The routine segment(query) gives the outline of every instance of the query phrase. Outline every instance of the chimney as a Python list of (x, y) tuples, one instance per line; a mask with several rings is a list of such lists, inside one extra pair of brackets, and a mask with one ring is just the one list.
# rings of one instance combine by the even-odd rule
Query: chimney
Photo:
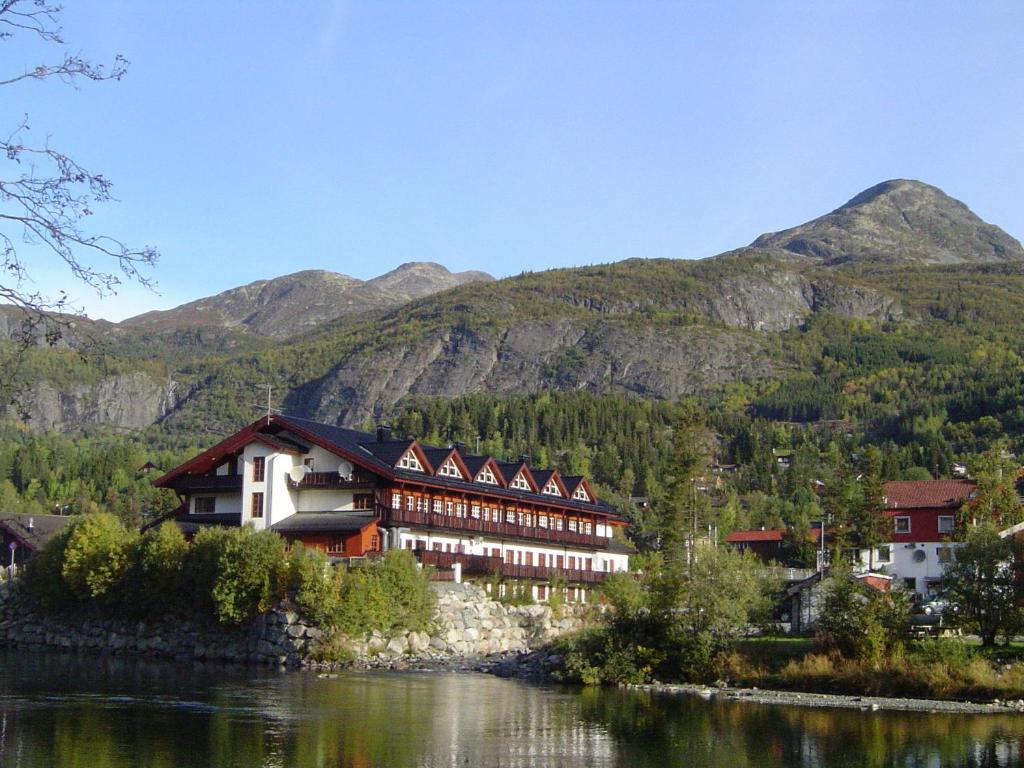
[(34, 517), (30, 516), (27, 525), (27, 530), (31, 533), (34, 529)]
[(531, 455), (527, 453), (522, 453), (519, 458), (521, 463), (525, 463), (529, 467), (531, 459)]
[(391, 427), (386, 424), (378, 424), (376, 428), (376, 434), (377, 442), (384, 442), (390, 439), (391, 435)]
[(453, 446), (456, 451), (461, 455), (466, 454), (467, 448), (466, 443), (461, 441), (454, 441)]

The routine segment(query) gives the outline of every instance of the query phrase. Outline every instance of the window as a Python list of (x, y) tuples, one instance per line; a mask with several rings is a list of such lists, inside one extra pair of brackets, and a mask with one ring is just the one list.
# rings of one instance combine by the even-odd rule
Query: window
[(370, 551), (379, 551), (379, 537), (376, 535), (372, 535), (370, 538)]
[(332, 554), (339, 555), (344, 553), (345, 545), (345, 541), (344, 537), (335, 535), (330, 537), (328, 540), (327, 549), (328, 554)]
[(465, 502), (457, 502), (455, 506), (456, 515), (461, 518), (465, 517)]
[(450, 499), (445, 502), (445, 510), (447, 515), (450, 516), (453, 514), (453, 510), (454, 504)]
[(554, 529), (557, 531), (563, 531), (564, 520), (561, 516), (553, 518), (554, 522)]
[(568, 530), (573, 532), (577, 532), (577, 519), (569, 519), (568, 524)]
[(471, 504), (471, 514), (472, 518), (479, 519), (480, 515), (481, 509), (479, 504)]
[(882, 563), (886, 563), (891, 561), (891, 552), (890, 547), (886, 546), (882, 546), (877, 548), (877, 558), (878, 562)]
[(941, 534), (953, 533), (955, 525), (955, 520), (954, 516), (938, 516), (938, 532)]
[(593, 531), (593, 527), (592, 523), (588, 521), (583, 523), (583, 532), (587, 535), (591, 535)]
[(416, 511), (420, 513), (426, 513), (427, 509), (427, 499), (424, 497), (416, 497)]
[(586, 502), (590, 502), (591, 498), (585, 489), (581, 484), (576, 490), (573, 494), (573, 499)]
[(952, 562), (953, 558), (953, 551), (951, 547), (945, 546), (941, 546), (936, 549), (938, 563), (946, 564)]
[(196, 514), (211, 514), (216, 512), (216, 497), (196, 497), (194, 501), (194, 507), (193, 512)]
[(541, 567), (546, 567), (547, 563), (547, 555), (544, 553), (538, 553), (538, 565)]
[(531, 490), (531, 486), (524, 476), (522, 472), (518, 472), (510, 484), (511, 488), (528, 491)]
[(258, 456), (253, 458), (252, 469), (252, 482), (264, 482), (265, 476), (265, 457)]
[(506, 523), (510, 524), (514, 524), (516, 519), (516, 515), (514, 510), (509, 507), (506, 511), (505, 517)]
[(911, 533), (911, 518), (907, 516), (894, 517), (894, 529), (896, 533)]
[(911, 577), (903, 578), (904, 585), (908, 590), (912, 591), (916, 591), (916, 578)]
[(303, 458), (303, 463), (306, 468), (311, 472), (315, 470), (315, 461), (313, 457)]
[(497, 479), (490, 467), (485, 465), (477, 475), (476, 480), (478, 482), (494, 485), (497, 485)]
[(438, 515), (442, 514), (443, 503), (441, 499), (434, 499), (432, 503), (432, 509), (433, 513)]
[(402, 506), (402, 498), (401, 494), (393, 493), (392, 498), (392, 509), (400, 510)]
[(406, 496), (406, 507), (407, 511), (411, 512), (415, 509), (415, 505), (416, 501), (414, 497), (410, 495), (411, 496)]
[(356, 510), (370, 510), (373, 506), (373, 494), (365, 493), (358, 493), (353, 495), (353, 508)]
[(545, 515), (539, 515), (537, 521), (538, 527), (544, 528), (548, 528), (548, 517)]
[(261, 492), (251, 494), (251, 518), (262, 518), (264, 511), (264, 494)]
[(423, 466), (419, 461), (413, 450), (409, 449), (400, 459), (397, 466), (400, 468), (414, 471), (423, 472)]
[(556, 481), (552, 477), (547, 483), (544, 487), (542, 491), (543, 494), (558, 496), (562, 496), (560, 490)]
[(459, 470), (452, 457), (450, 457), (442, 464), (437, 473), (438, 475), (447, 476), (462, 479), (463, 475)]

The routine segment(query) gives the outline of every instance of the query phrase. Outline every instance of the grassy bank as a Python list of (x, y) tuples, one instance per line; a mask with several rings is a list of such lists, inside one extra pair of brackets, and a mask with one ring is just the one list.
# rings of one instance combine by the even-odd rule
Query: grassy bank
[(810, 692), (965, 700), (1024, 699), (1024, 648), (1020, 644), (994, 649), (983, 649), (970, 641), (952, 638), (910, 643), (903, 652), (891, 655), (878, 665), (817, 651), (813, 640), (801, 638), (763, 638), (739, 643), (732, 652), (720, 659), (719, 670), (721, 677), (737, 685)]

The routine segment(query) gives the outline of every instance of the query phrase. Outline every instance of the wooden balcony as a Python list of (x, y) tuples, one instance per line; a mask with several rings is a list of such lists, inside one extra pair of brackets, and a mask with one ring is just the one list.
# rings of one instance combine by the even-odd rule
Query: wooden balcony
[(485, 521), (471, 517), (461, 517), (384, 507), (382, 522), (386, 524), (401, 524), (455, 532), (461, 534), (488, 536), (501, 539), (521, 539), (550, 544), (554, 546), (570, 546), (595, 549), (608, 549), (610, 539), (607, 538), (564, 530), (559, 531), (548, 528), (519, 526), (515, 524)]
[(608, 574), (604, 572), (528, 565), (520, 565), (504, 562), (501, 557), (474, 555), (426, 550), (416, 550), (415, 555), (423, 565), (445, 570), (452, 568), (456, 562), (461, 563), (464, 575), (490, 575), (498, 572), (503, 578), (549, 582), (557, 572), (569, 583), (597, 584), (602, 582)]
[(294, 490), (320, 489), (331, 490), (358, 490), (369, 491), (375, 488), (375, 481), (356, 478), (349, 480), (340, 477), (337, 472), (309, 472), (298, 484), (289, 477), (287, 481), (289, 489)]
[(179, 493), (218, 492), (241, 491), (243, 478), (241, 475), (186, 475), (173, 480), (173, 488)]

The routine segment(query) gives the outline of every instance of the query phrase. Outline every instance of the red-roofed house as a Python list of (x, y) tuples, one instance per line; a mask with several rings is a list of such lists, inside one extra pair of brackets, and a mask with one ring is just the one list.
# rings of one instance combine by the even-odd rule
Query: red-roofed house
[[(786, 530), (781, 528), (761, 528), (746, 530), (734, 531), (726, 536), (726, 543), (736, 550), (752, 552), (765, 562), (782, 561), (782, 545)], [(820, 528), (812, 528), (809, 532), (809, 539), (816, 543), (820, 543)]]
[[(971, 480), (894, 481), (884, 484), (886, 507), (882, 514), (892, 521), (891, 537), (886, 543), (876, 548), (874, 562), (888, 574), (901, 581), (906, 588), (924, 595), (938, 590), (947, 564), (952, 561), (957, 535), (957, 511), (975, 494), (976, 486)], [(868, 562), (868, 553), (865, 549), (861, 554), (863, 564)]]

